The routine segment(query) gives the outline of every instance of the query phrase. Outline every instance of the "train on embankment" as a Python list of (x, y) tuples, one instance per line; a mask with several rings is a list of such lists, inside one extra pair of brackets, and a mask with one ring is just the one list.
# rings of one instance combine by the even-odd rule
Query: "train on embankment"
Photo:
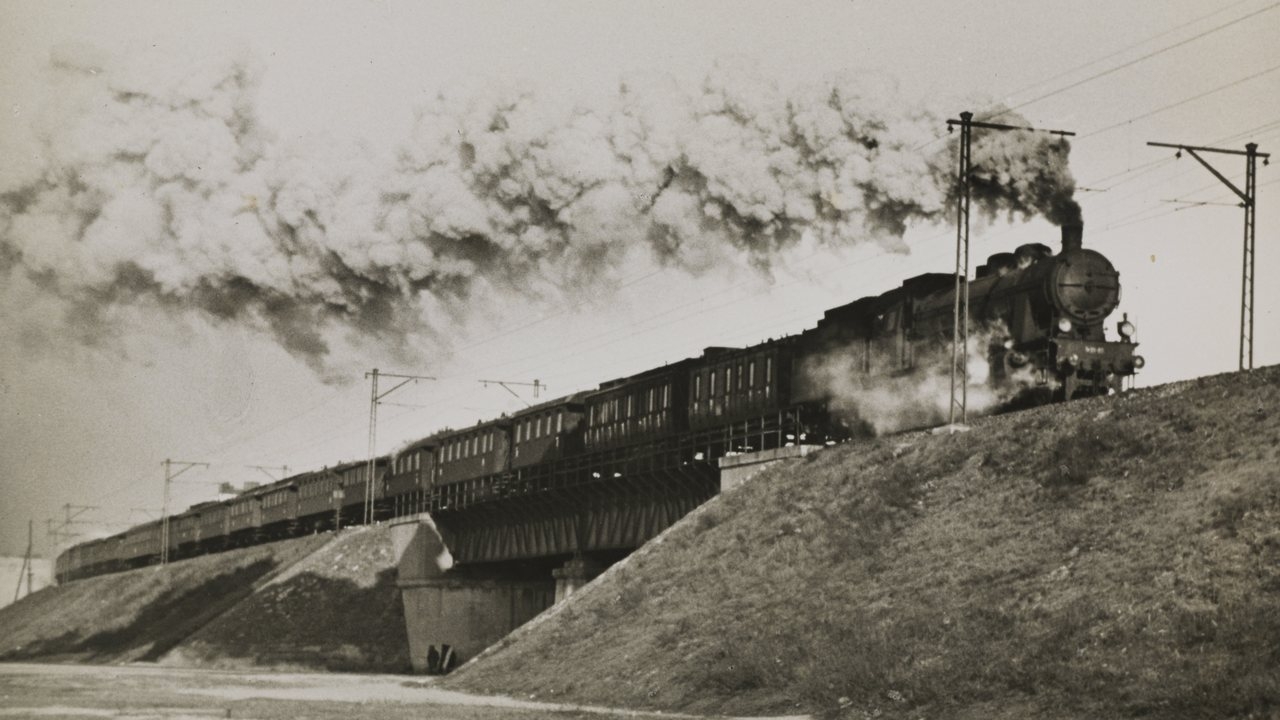
[[(956, 275), (946, 273), (919, 275), (878, 296), (866, 297), (827, 311), (814, 329), (744, 348), (711, 347), (696, 357), (671, 363), (466, 428), (440, 431), (410, 444), (393, 455), (300, 473), (223, 501), (199, 504), (169, 518), (169, 525), (154, 521), (71, 547), (56, 559), (57, 578), (65, 581), (282, 538), (339, 528), (372, 517), (375, 521), (422, 512), (447, 512), (491, 498), (532, 495), (570, 481), (585, 484), (607, 479), (616, 457), (667, 467), (710, 463), (725, 455), (803, 444), (828, 444), (868, 432), (867, 422), (845, 396), (849, 387), (872, 387), (891, 378), (907, 378), (950, 360)], [(1119, 273), (1103, 254), (1082, 247), (1080, 226), (1064, 227), (1060, 252), (1038, 243), (991, 256), (969, 283), (969, 318), (979, 345), (975, 352), (988, 366), (986, 383), (1010, 398), (1028, 393), (1055, 400), (1116, 392), (1145, 362), (1135, 351), (1134, 327), (1126, 318), (1117, 324), (1118, 340), (1107, 340), (1103, 325), (1120, 301)]]

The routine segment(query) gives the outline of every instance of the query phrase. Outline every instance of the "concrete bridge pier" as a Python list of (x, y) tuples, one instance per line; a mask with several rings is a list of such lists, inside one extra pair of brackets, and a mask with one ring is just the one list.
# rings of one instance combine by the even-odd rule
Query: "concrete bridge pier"
[(576, 555), (561, 567), (553, 570), (552, 574), (555, 579), (555, 593), (554, 602), (558, 604), (602, 573), (605, 568), (602, 564), (581, 555)]
[(452, 559), (431, 518), (425, 514), (396, 519), (391, 526), (392, 539), (398, 561), (398, 586), (401, 591), (412, 666), (416, 672), (439, 672), (449, 669), (441, 666), (447, 651), (451, 651), (455, 665), (468, 660), (550, 606), (556, 596), (556, 588), (550, 580), (538, 581), (470, 577), (450, 573)]

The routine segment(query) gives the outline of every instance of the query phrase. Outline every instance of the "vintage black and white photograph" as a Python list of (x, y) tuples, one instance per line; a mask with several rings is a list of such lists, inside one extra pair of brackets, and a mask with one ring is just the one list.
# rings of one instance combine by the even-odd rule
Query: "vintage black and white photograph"
[(0, 0), (0, 718), (553, 720), (557, 718), (769, 718), (773, 720), (1280, 719), (1280, 171), (1269, 162), (1280, 141), (1280, 2), (1273, 0), (1018, 1), (504, 0)]

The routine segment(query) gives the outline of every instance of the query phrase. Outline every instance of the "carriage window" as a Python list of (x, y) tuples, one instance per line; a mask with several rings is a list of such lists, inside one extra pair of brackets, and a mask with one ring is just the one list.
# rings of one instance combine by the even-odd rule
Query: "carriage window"
[(669, 403), (670, 397), (669, 398), (670, 385), (663, 385), (662, 407), (665, 408), (669, 407)]
[(743, 386), (743, 369), (741, 364), (738, 364), (736, 374), (737, 380), (737, 384), (736, 386), (738, 390), (741, 390)]
[(557, 413), (556, 433), (559, 433), (563, 431), (563, 410)]
[(709, 397), (713, 397), (716, 393), (716, 382), (718, 373), (714, 370), (711, 370), (709, 378)]
[(730, 394), (733, 384), (733, 368), (728, 366), (725, 370), (725, 375), (724, 394)]
[(701, 375), (699, 374), (694, 377), (695, 382), (694, 385), (694, 394), (695, 400), (701, 400)]
[(633, 415), (633, 395), (628, 395), (626, 399), (626, 417), (630, 419)]

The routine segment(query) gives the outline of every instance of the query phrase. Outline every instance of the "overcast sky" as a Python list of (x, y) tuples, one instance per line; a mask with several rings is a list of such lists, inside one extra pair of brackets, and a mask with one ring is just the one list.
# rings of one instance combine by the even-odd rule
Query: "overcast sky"
[[(1145, 145), (1150, 140), (1270, 151), (1280, 137), (1280, 4), (1266, 0), (1111, 2), (698, 2), (344, 3), (0, 2), (0, 195), (0, 249), (22, 248), (24, 261), (0, 258), (0, 555), (22, 554), (28, 518), (37, 521), (37, 551), (47, 551), (46, 518), (63, 519), (64, 505), (89, 506), (69, 529), (94, 536), (157, 516), (164, 459), (209, 462), (174, 485), (175, 508), (210, 498), (217, 483), (267, 479), (254, 465), (309, 469), (365, 455), (370, 368), (438, 377), (397, 391), (379, 415), (378, 450), (524, 406), (520, 400), (480, 379), (546, 383), (556, 396), (722, 345), (748, 344), (812, 327), (825, 309), (890, 289), (912, 274), (949, 271), (955, 236), (949, 213), (929, 213), (937, 192), (890, 168), (871, 168), (898, 197), (917, 189), (921, 206), (902, 240), (837, 222), (773, 238), (780, 251), (763, 253), (720, 224), (706, 244), (681, 225), (680, 207), (654, 204), (669, 222), (666, 245), (627, 234), (563, 255), (526, 251), (511, 263), (440, 251), (430, 257), (396, 244), (397, 228), (467, 226), (472, 205), (448, 199), (453, 180), (422, 169), (448, 162), (432, 153), (462, 147), (453, 135), (478, 134), (505, 98), (522, 98), (535, 130), (565, 123), (527, 183), (548, 196), (568, 193), (576, 213), (552, 224), (614, 232), (608, 183), (566, 188), (558, 177), (644, 177), (645, 168), (600, 167), (592, 149), (619, 116), (620, 97), (696, 97), (713, 85), (752, 97), (816, 97), (806, 90), (841, 77), (869, 85), (870, 116), (901, 119), (903, 133), (946, 134), (939, 119), (1004, 102), (1038, 126), (1076, 131), (1070, 158), (1085, 221), (1085, 243), (1109, 256), (1122, 274), (1123, 301), (1148, 361), (1141, 386), (1236, 369), (1242, 216), (1231, 192), (1192, 159)], [(1259, 166), (1256, 365), (1280, 362), (1280, 286), (1266, 272), (1280, 266), (1275, 168)], [(974, 262), (1027, 241), (1057, 245), (1057, 230), (1042, 219), (975, 227)], [(208, 279), (241, 262), (262, 272), (255, 289), (289, 277), (287, 298), (257, 295), (246, 314), (226, 309), (240, 297), (210, 292)], [(263, 256), (262, 237), (235, 223), (246, 212), (291, 225), (298, 245), (325, 249), (302, 260)], [(348, 296), (333, 288), (330, 257), (345, 270), (375, 267), (404, 285), (407, 301), (380, 302), (381, 285)], [(157, 272), (142, 301), (96, 274), (136, 256)], [(735, 156), (716, 135), (679, 139), (706, 148), (733, 183)], [(68, 167), (78, 167), (103, 198), (90, 209), (69, 193)], [(1243, 158), (1210, 156), (1226, 176), (1243, 185)], [(77, 219), (104, 220), (93, 234), (67, 243)], [(661, 128), (664, 103), (643, 106)], [(555, 247), (555, 233), (520, 238)], [(227, 119), (252, 118), (226, 137)], [(168, 197), (160, 218), (151, 191)], [(133, 147), (173, 150), (133, 157)], [(922, 158), (945, 145), (921, 143)], [(333, 317), (356, 317), (357, 332)]]

